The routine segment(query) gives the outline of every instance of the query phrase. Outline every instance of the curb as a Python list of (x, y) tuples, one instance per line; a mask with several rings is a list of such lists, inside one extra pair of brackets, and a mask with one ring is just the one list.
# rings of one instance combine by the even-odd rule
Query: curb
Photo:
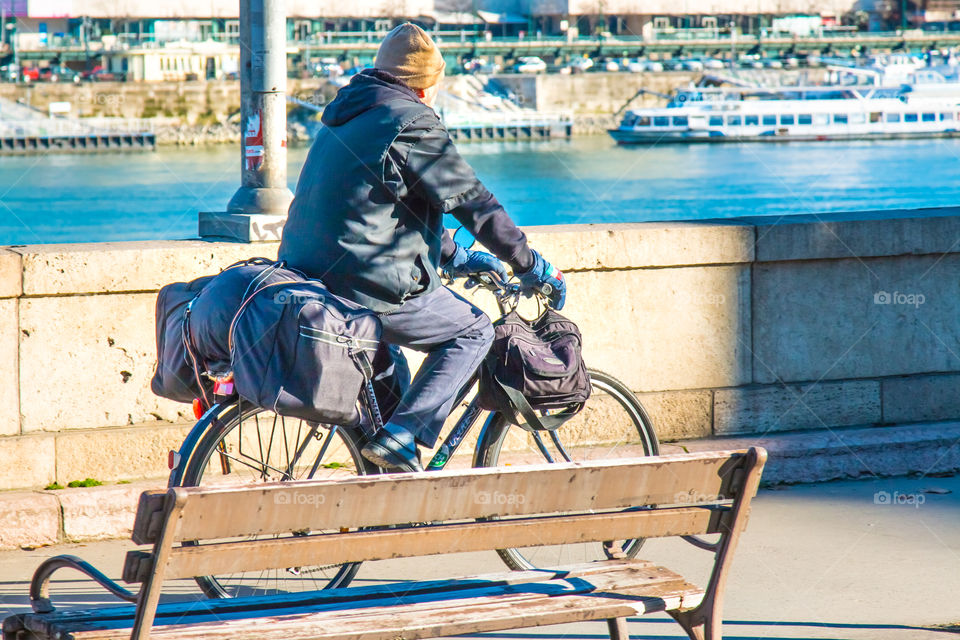
[(751, 437), (725, 437), (667, 443), (661, 447), (661, 453), (695, 452), (760, 446), (767, 449), (769, 458), (763, 473), (762, 485), (810, 483), (838, 480), (917, 475), (951, 474), (960, 471), (960, 421), (909, 424), (901, 426), (853, 428), (786, 433)]
[(128, 537), (131, 535), (134, 516), (140, 494), (147, 490), (165, 488), (165, 479), (154, 479), (126, 484), (56, 490), (13, 491), (0, 493), (0, 522), (4, 523), (0, 530), (0, 549), (32, 548), (67, 542), (75, 542)]
[[(850, 428), (827, 431), (785, 433), (759, 437), (727, 437), (664, 443), (660, 453), (696, 452), (761, 446), (767, 449), (769, 457), (763, 476), (763, 485), (818, 482), (862, 478), (953, 473), (960, 471), (960, 422), (936, 422), (887, 427)], [(32, 548), (60, 543), (130, 537), (139, 496), (143, 491), (165, 488), (164, 478), (126, 484), (52, 491), (17, 491), (0, 493), (0, 549)]]

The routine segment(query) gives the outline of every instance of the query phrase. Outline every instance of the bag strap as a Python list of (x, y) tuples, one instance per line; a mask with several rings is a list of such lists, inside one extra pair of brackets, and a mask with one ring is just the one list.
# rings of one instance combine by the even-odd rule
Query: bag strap
[(282, 261), (280, 262), (261, 257), (254, 257), (235, 262), (222, 269), (222, 272), (239, 266), (260, 265), (283, 264)]
[(264, 282), (275, 272), (281, 268), (282, 268), (284, 263), (280, 262), (276, 262), (269, 265), (269, 267), (260, 272), (256, 277), (251, 280), (244, 292), (243, 299), (246, 300), (252, 288), (256, 291), (260, 286)]
[(360, 348), (348, 350), (350, 357), (354, 360), (364, 376), (366, 381), (372, 381), (374, 377), (374, 369), (372, 361), (364, 349)]
[(520, 391), (513, 387), (504, 384), (494, 376), (490, 376), (508, 397), (512, 405), (527, 423), (514, 423), (528, 432), (555, 430), (583, 409), (583, 403), (579, 403), (575, 406), (567, 408), (562, 413), (546, 416), (538, 415)]
[(209, 409), (212, 405), (204, 386), (202, 376), (198, 359), (193, 346), (192, 335), (190, 328), (190, 321), (192, 306), (199, 296), (199, 292), (187, 305), (181, 323), (181, 339), (186, 352), (189, 358), (193, 374), (197, 385), (201, 392), (204, 409)]
[(300, 284), (300, 281), (292, 280), (285, 280), (276, 282), (261, 286), (246, 298), (241, 304), (231, 321), (228, 333), (228, 349), (232, 354), (233, 348), (233, 336), (236, 323), (241, 314), (250, 301), (258, 294), (270, 288), (282, 285), (295, 284)]

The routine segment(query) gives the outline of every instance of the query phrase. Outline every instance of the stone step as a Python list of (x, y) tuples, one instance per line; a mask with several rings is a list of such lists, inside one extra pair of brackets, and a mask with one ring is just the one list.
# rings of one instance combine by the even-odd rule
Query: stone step
[[(664, 443), (660, 448), (663, 454), (747, 448), (760, 445), (769, 451), (769, 459), (763, 475), (763, 484), (809, 483), (846, 479), (953, 473), (960, 471), (960, 422), (930, 422), (888, 427), (854, 428), (773, 434), (769, 436), (722, 437)], [(164, 488), (165, 477), (131, 483), (50, 491), (0, 491), (0, 549), (43, 546), (63, 542), (129, 537), (138, 497), (143, 490)], [(454, 458), (454, 467), (469, 465), (467, 457)]]
[(766, 436), (721, 437), (665, 443), (661, 447), (661, 453), (693, 452), (745, 448), (751, 446), (765, 447), (769, 456), (763, 475), (763, 484), (808, 483), (847, 479), (954, 473), (960, 470), (960, 421), (943, 421), (884, 427), (849, 428), (773, 434)]

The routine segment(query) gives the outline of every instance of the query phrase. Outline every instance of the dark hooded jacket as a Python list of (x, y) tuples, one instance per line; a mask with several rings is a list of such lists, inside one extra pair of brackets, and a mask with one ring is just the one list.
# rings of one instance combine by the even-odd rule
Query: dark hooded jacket
[(293, 267), (323, 281), (333, 292), (381, 313), (397, 309), (405, 300), (442, 286), (436, 270), (452, 256), (455, 246), (443, 227), (443, 214), (452, 214), (481, 243), (518, 272), (529, 270), (534, 262), (524, 235), (459, 154), (434, 110), (422, 103), (413, 91), (388, 73), (371, 69), (355, 76), (324, 110), (320, 129), (303, 166), (283, 234), (278, 257)]

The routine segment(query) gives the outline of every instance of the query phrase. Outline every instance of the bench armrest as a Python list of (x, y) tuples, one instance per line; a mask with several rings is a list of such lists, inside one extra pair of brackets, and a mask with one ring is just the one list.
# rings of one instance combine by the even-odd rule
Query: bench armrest
[(36, 570), (33, 576), (30, 587), (30, 596), (31, 606), (36, 613), (48, 613), (56, 610), (49, 598), (49, 582), (54, 572), (62, 568), (72, 568), (84, 573), (112, 594), (128, 602), (136, 602), (137, 595), (119, 585), (87, 562), (76, 556), (70, 555), (62, 555), (52, 557), (44, 561)]

